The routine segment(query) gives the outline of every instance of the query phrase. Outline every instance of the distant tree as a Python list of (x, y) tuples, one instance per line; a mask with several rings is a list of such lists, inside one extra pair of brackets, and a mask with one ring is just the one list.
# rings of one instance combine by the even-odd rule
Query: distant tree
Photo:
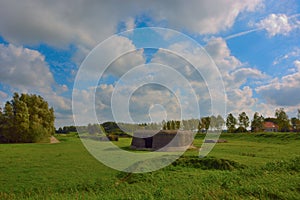
[(162, 129), (165, 130), (167, 129), (166, 125), (166, 121), (164, 119), (161, 124), (162, 124)]
[(210, 120), (211, 122), (210, 117), (204, 117), (202, 118), (201, 119), (201, 129), (205, 129), (206, 133), (207, 132), (210, 126)]
[[(62, 128), (63, 127), (59, 127), (56, 131), (56, 133), (62, 133), (67, 134), (71, 132), (77, 132), (77, 128), (74, 126), (65, 126)], [(85, 132), (83, 131), (79, 130), (82, 132)]]
[(178, 130), (180, 129), (180, 126), (181, 122), (179, 121), (175, 121), (175, 129)]
[(294, 131), (297, 131), (298, 126), (300, 123), (299, 122), (300, 120), (298, 118), (294, 117), (292, 118), (291, 119), (291, 123)]
[(243, 113), (240, 113), (238, 118), (239, 122), (239, 125), (240, 129), (238, 129), (242, 132), (246, 132), (248, 127), (249, 127), (249, 118), (245, 112), (241, 112)]
[(220, 128), (221, 130), (225, 122), (222, 116), (220, 115), (218, 115), (216, 121), (216, 128), (220, 130)]
[(182, 125), (184, 130), (191, 130), (189, 122), (189, 120), (182, 120)]
[(93, 135), (96, 134), (100, 134), (101, 133), (101, 129), (99, 124), (88, 124), (87, 130), (88, 128), (88, 133)]
[(237, 119), (230, 113), (227, 118), (226, 121), (226, 125), (229, 133), (234, 133), (236, 128), (235, 127), (237, 123)]
[(284, 110), (284, 108), (279, 108), (281, 109), (277, 109), (276, 108), (275, 115), (277, 122), (278, 127), (279, 125), (279, 130), (283, 132), (289, 131), (290, 123), (289, 125), (289, 120), (288, 116)]
[(253, 120), (251, 122), (251, 131), (255, 132), (259, 132), (263, 130), (263, 127), (264, 119), (262, 115), (258, 115), (260, 114), (257, 112), (255, 112), (253, 118)]
[(197, 130), (198, 128), (198, 133), (201, 133), (202, 131), (202, 124), (200, 119), (198, 122)]
[(171, 130), (171, 122), (169, 121), (168, 120), (166, 124), (167, 130)]
[(277, 119), (272, 117), (266, 117), (268, 118), (264, 118), (264, 122), (272, 122), (276, 124), (278, 124)]
[(175, 130), (176, 126), (175, 121), (173, 120), (171, 120), (171, 125), (170, 130)]
[(217, 127), (217, 116), (216, 118), (213, 114), (210, 118), (210, 128), (212, 129), (216, 129)]

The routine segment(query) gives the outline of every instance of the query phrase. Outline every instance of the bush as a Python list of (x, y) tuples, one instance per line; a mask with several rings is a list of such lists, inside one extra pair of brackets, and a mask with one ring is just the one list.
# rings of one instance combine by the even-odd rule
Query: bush
[(107, 136), (109, 140), (110, 141), (118, 141), (119, 139), (117, 135), (109, 135)]

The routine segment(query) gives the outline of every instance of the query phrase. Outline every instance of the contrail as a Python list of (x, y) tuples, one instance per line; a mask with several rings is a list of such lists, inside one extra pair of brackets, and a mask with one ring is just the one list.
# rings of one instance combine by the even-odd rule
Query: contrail
[(223, 39), (227, 40), (238, 37), (248, 34), (254, 32), (259, 31), (264, 29), (262, 28), (256, 28), (258, 29), (247, 30), (249, 31), (244, 31), (239, 33), (233, 34), (229, 36), (228, 36), (225, 38)]
[[(257, 29), (247, 30), (249, 31), (244, 31), (239, 33), (233, 34), (229, 36), (228, 36), (225, 38), (223, 39), (227, 40), (242, 36), (253, 32), (259, 31), (265, 29), (263, 28), (255, 28)], [(300, 13), (299, 13), (292, 15), (288, 17), (288, 19), (292, 19), (295, 18), (300, 17)]]

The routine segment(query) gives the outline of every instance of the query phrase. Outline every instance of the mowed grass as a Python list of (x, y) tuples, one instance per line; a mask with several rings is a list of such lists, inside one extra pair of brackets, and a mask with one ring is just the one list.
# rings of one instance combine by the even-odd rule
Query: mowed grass
[[(220, 137), (226, 139), (229, 143), (218, 143), (208, 157), (209, 165), (205, 162), (198, 162), (198, 150), (190, 150), (186, 152), (183, 159), (179, 159), (176, 166), (172, 165), (154, 172), (142, 174), (130, 174), (110, 169), (95, 159), (86, 151), (79, 138), (73, 135), (56, 137), (62, 142), (57, 144), (0, 144), (0, 199), (300, 199), (300, 135), (293, 133), (261, 133), (259, 134), (225, 134)], [(128, 149), (130, 138), (121, 138), (116, 144), (124, 149)], [(222, 170), (217, 166), (233, 162), (239, 164), (228, 170)], [(197, 136), (194, 142), (195, 146), (200, 147), (204, 136)]]

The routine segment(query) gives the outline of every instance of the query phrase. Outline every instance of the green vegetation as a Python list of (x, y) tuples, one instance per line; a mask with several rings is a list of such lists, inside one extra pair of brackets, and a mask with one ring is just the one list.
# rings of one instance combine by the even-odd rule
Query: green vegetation
[(10, 143), (33, 142), (37, 142), (46, 138), (53, 134), (55, 130), (54, 125), (54, 112), (53, 108), (49, 108), (48, 103), (40, 96), (35, 95), (21, 94), (21, 96), (17, 93), (15, 93), (12, 100), (6, 103), (2, 114), (0, 107), (0, 143)]
[[(198, 150), (189, 150), (179, 159), (171, 165), (163, 169), (151, 173), (141, 174), (130, 174), (116, 171), (105, 166), (93, 158), (85, 149), (75, 133), (56, 135), (61, 142), (56, 144), (0, 144), (0, 199), (300, 199), (300, 134), (286, 133), (222, 134), (221, 139), (226, 139), (229, 143), (217, 143), (212, 152), (206, 158), (198, 159)], [(119, 142), (113, 142), (124, 149), (128, 149), (132, 138), (119, 138)], [(200, 147), (205, 135), (198, 134), (194, 142), (195, 146)]]

